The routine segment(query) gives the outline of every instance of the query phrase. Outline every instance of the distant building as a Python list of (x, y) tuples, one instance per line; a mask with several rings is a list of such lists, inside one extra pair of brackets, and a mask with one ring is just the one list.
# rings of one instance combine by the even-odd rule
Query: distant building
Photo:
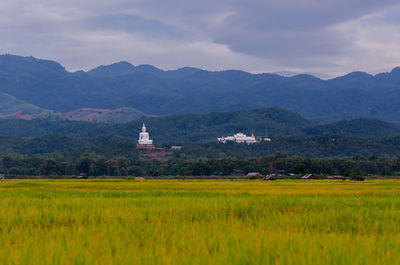
[(225, 137), (217, 138), (218, 142), (226, 143), (230, 141), (238, 143), (243, 143), (250, 144), (257, 143), (257, 141), (253, 133), (252, 136), (248, 136), (240, 132), (239, 133), (232, 135), (234, 136), (229, 136)]
[(274, 174), (270, 174), (263, 177), (264, 182), (265, 181), (271, 180), (275, 180), (276, 179)]
[(83, 179), (84, 179), (88, 178), (88, 174), (86, 173), (80, 173), (78, 177), (78, 178)]
[(181, 150), (182, 148), (182, 146), (171, 146), (171, 150)]
[(153, 144), (153, 139), (152, 141), (149, 137), (149, 133), (146, 131), (146, 127), (143, 123), (142, 130), (139, 134), (139, 138), (137, 146), (137, 148), (146, 149), (154, 149), (155, 147)]
[(329, 176), (326, 178), (331, 179), (344, 179), (345, 177), (340, 175), (336, 175), (334, 176)]
[(265, 138), (262, 139), (265, 141), (271, 142), (269, 141), (271, 141), (271, 137), (270, 139), (268, 135), (268, 130), (266, 125), (265, 127), (265, 131), (266, 135), (265, 133)]
[(249, 172), (247, 175), (247, 177), (257, 177), (262, 175), (258, 172)]
[(301, 177), (303, 179), (311, 179), (316, 178), (312, 175), (314, 174), (307, 174)]

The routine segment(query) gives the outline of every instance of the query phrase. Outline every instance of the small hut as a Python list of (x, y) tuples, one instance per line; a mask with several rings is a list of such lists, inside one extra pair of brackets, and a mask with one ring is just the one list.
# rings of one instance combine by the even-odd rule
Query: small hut
[(263, 179), (264, 181), (275, 180), (275, 175), (274, 174), (270, 174), (263, 177)]
[(314, 178), (313, 174), (307, 174), (302, 177), (300, 178), (305, 179), (313, 179)]

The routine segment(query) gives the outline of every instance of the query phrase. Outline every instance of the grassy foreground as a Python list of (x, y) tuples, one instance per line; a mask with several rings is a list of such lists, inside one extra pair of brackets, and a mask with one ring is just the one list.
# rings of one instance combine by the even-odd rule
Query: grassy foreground
[(146, 180), (142, 181), (60, 180), (0, 180), (0, 264), (229, 264), (400, 264), (400, 182), (395, 180), (371, 180), (363, 182), (337, 181), (328, 180), (294, 181), (287, 180), (269, 182), (255, 181), (209, 181)]

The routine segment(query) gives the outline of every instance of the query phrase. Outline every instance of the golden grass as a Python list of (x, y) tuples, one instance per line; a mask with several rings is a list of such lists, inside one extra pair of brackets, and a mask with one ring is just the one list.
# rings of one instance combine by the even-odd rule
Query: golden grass
[(393, 180), (373, 180), (358, 182), (332, 180), (286, 181), (222, 181), (210, 180), (204, 181), (160, 180), (128, 181), (116, 180), (8, 180), (0, 182), (0, 264), (219, 264), (400, 264), (400, 182)]

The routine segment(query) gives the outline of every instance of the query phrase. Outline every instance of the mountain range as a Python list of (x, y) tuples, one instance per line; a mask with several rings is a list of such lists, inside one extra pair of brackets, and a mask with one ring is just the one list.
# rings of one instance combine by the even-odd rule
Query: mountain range
[(344, 76), (326, 80), (322, 80), (310, 75), (299, 75), (291, 77), (285, 77), (274, 74), (253, 74), (238, 70), (218, 71), (207, 71), (189, 67), (168, 71), (162, 70), (150, 65), (135, 66), (127, 62), (121, 62), (105, 66), (100, 66), (89, 71), (69, 72), (57, 62), (13, 55), (0, 55), (0, 115), (7, 117), (16, 113), (31, 115), (42, 113), (62, 113), (63, 118), (68, 118), (68, 113), (79, 113), (79, 110), (93, 113), (81, 116), (88, 120), (113, 122), (115, 111), (122, 108), (128, 112), (131, 118), (125, 118), (120, 112), (115, 119), (123, 122), (149, 115), (163, 116), (192, 113), (202, 114), (254, 109), (274, 106), (278, 106), (300, 114), (307, 119), (320, 123), (362, 117), (377, 118), (400, 124), (400, 68), (395, 68), (389, 73), (371, 75), (361, 72), (354, 72)]

